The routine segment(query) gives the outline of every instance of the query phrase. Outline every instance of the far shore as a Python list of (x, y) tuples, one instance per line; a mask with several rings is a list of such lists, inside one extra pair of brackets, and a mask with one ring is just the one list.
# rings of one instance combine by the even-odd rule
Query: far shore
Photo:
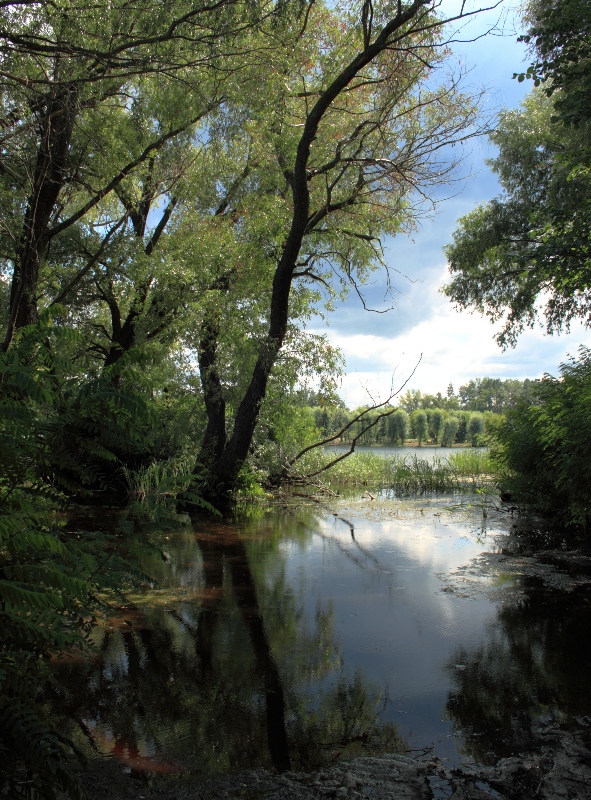
[[(356, 445), (356, 449), (361, 447), (365, 448), (376, 449), (397, 448), (395, 449), (412, 448), (437, 448), (444, 447), (450, 449), (474, 448), (470, 442), (456, 443), (452, 445), (443, 445), (439, 443), (427, 442), (418, 443), (419, 440), (407, 439), (403, 445), (397, 444), (364, 444)], [(340, 441), (335, 441), (327, 444), (326, 447), (339, 446), (349, 446), (350, 442)], [(477, 445), (475, 447), (483, 447), (486, 445)]]

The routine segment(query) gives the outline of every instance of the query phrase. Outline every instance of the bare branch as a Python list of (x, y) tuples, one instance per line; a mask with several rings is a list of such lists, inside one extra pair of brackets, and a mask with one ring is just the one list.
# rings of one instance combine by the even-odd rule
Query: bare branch
[[(392, 393), (385, 401), (374, 404), (360, 413), (333, 435), (310, 445), (303, 449), (294, 457), (287, 462), (285, 472), (305, 454), (315, 448), (324, 446), (342, 437), (345, 432), (371, 412), (388, 405), (406, 386), (413, 376), (422, 359), (422, 353), (411, 373), (397, 391)], [(308, 480), (327, 470), (352, 454), (359, 439), (382, 419), (388, 417), (399, 409), (395, 407), (380, 414), (373, 420), (367, 423), (363, 428), (351, 441), (350, 449), (314, 472), (303, 477)]]

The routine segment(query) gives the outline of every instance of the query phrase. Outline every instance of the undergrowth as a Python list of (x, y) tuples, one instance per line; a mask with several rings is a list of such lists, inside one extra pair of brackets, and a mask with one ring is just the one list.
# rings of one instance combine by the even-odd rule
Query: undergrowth
[[(0, 796), (16, 800), (57, 800), (65, 797), (77, 800), (83, 795), (69, 765), (78, 752), (60, 733), (42, 700), (52, 679), (48, 660), (57, 654), (84, 647), (95, 618), (107, 598), (133, 579), (128, 540), (93, 531), (65, 531), (56, 513), (64, 503), (65, 492), (85, 493), (98, 486), (110, 492), (104, 467), (118, 462), (116, 447), (142, 452), (143, 404), (130, 392), (116, 392), (110, 377), (78, 385), (66, 377), (51, 342), (61, 334), (43, 317), (38, 325), (22, 330), (10, 351), (0, 357)], [(120, 548), (124, 539), (126, 552)]]

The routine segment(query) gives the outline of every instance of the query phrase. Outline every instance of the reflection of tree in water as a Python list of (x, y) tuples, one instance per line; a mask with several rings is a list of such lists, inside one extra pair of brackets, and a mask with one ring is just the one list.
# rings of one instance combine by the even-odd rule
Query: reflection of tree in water
[(447, 712), (465, 738), (465, 752), (481, 763), (493, 763), (500, 758), (534, 748), (539, 744), (538, 724), (551, 719), (567, 726), (572, 718), (591, 714), (591, 683), (589, 679), (591, 663), (591, 639), (586, 633), (591, 625), (591, 609), (584, 593), (551, 593), (531, 584), (521, 603), (502, 608), (485, 644), (473, 650), (457, 649), (448, 665), (457, 687), (448, 697)]
[[(80, 729), (91, 735), (97, 745), (138, 768), (163, 771), (182, 767), (206, 773), (271, 764), (279, 769), (319, 763), (321, 753), (375, 741), (379, 730), (376, 714), (376, 701), (358, 675), (349, 683), (343, 680), (313, 703), (310, 694), (312, 683), (341, 665), (333, 637), (331, 612), (318, 608), (313, 625), (306, 627), (301, 603), (286, 582), (284, 565), (276, 538), (269, 537), (246, 543), (234, 528), (220, 523), (193, 537), (192, 559), (187, 551), (187, 539), (170, 537), (165, 567), (187, 591), (189, 575), (198, 597), (179, 599), (172, 593), (157, 606), (125, 614), (102, 632), (97, 658), (84, 664), (61, 666), (58, 702), (65, 715), (78, 720)], [(394, 743), (395, 731), (383, 729), (382, 734)], [(163, 573), (162, 585), (172, 585)]]

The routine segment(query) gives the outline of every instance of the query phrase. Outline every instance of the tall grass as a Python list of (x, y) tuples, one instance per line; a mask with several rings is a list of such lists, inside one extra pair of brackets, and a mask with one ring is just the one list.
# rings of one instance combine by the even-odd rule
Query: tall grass
[(357, 487), (390, 488), (401, 494), (421, 494), (427, 492), (450, 492), (458, 490), (477, 490), (494, 483), (488, 451), (465, 449), (446, 457), (430, 459), (420, 457), (416, 455), (385, 457), (372, 453), (355, 453), (318, 477), (331, 489), (336, 491), (340, 487)]

